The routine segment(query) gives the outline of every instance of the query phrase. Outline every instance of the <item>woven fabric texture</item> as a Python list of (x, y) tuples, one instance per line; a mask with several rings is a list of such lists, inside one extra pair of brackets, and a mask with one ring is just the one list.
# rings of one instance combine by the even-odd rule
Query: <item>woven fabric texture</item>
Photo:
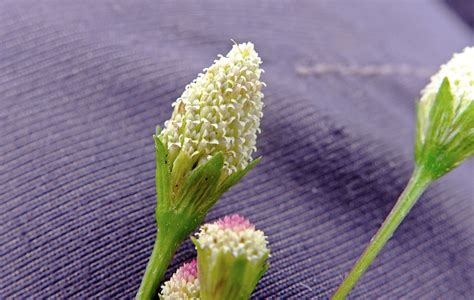
[[(136, 293), (155, 239), (154, 146), (152, 136), (156, 125), (162, 125), (171, 113), (171, 105), (190, 81), (220, 53), (225, 54), (234, 41), (253, 41), (264, 62), (265, 105), (257, 152), (265, 159), (214, 206), (207, 219), (212, 220), (229, 213), (241, 213), (267, 233), (272, 251), (271, 266), (253, 294), (255, 299), (326, 299), (334, 292), (403, 190), (413, 166), (412, 154), (416, 97), (433, 72), (455, 52), (474, 42), (473, 32), (442, 2), (426, 0), (412, 1), (332, 1), (152, 1), (0, 1), (0, 299), (85, 299), (132, 299)], [(468, 299), (474, 295), (474, 164), (470, 161), (433, 185), (419, 202), (350, 296), (354, 299)], [(166, 277), (196, 254), (189, 240), (179, 250)]]

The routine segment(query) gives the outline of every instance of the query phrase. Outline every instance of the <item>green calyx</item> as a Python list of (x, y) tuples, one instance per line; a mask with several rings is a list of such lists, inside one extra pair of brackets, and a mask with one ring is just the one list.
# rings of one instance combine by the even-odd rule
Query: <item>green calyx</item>
[(157, 197), (156, 220), (158, 228), (158, 238), (163, 239), (169, 239), (176, 240), (177, 246), (202, 223), (209, 210), (219, 199), (221, 195), (234, 185), (259, 162), (260, 158), (253, 161), (244, 169), (227, 176), (223, 169), (224, 156), (220, 151), (204, 164), (195, 167), (190, 157), (182, 150), (171, 163), (168, 157), (168, 151), (158, 136), (154, 135), (156, 151), (156, 189)]
[(258, 282), (264, 274), (268, 268), (268, 254), (257, 260), (250, 260), (244, 255), (240, 255), (236, 257), (229, 252), (223, 252), (213, 253), (212, 250), (201, 248), (198, 242), (193, 237), (193, 241), (197, 249), (200, 291), (200, 298), (203, 300), (234, 300), (249, 299)]
[(168, 152), (159, 137), (155, 135), (154, 137), (156, 149), (156, 160), (157, 164), (156, 171), (157, 206), (156, 215), (158, 225), (160, 225), (161, 216), (173, 211), (180, 215), (194, 220), (190, 224), (190, 228), (189, 232), (193, 231), (202, 221), (211, 207), (217, 202), (221, 195), (234, 185), (262, 159), (260, 158), (253, 160), (245, 169), (235, 172), (228, 176), (223, 172), (224, 156), (221, 151), (217, 153), (204, 164), (194, 168), (191, 158), (183, 151), (181, 151), (171, 165), (168, 159)]
[(417, 107), (417, 128), (415, 148), (415, 159), (417, 166), (421, 166), (429, 172), (433, 180), (438, 178), (444, 175), (459, 165), (468, 158), (474, 155), (474, 101), (470, 101), (465, 107), (455, 106), (448, 78), (445, 78), (442, 83), (428, 114), (426, 114), (426, 107), (421, 107), (424, 103), (419, 103)]

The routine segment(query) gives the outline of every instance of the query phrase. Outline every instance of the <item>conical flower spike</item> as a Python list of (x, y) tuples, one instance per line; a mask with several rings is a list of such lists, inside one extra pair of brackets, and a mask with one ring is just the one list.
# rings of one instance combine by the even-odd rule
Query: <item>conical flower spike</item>
[(165, 300), (178, 300), (199, 299), (199, 295), (200, 291), (199, 285), (197, 265), (196, 259), (194, 259), (190, 262), (186, 263), (177, 270), (170, 279), (170, 280), (164, 283), (162, 287), (162, 291), (160, 295), (160, 299)]
[(223, 193), (238, 182), (260, 159), (252, 160), (251, 154), (255, 151), (256, 139), (262, 115), (263, 97), (261, 90), (264, 85), (260, 80), (261, 71), (260, 67), (261, 61), (251, 42), (233, 46), (227, 56), (222, 56), (187, 86), (181, 97), (173, 104), (174, 110), (171, 119), (166, 122), (163, 130), (158, 129), (154, 137), (156, 149), (156, 180), (157, 202), (156, 217), (158, 232), (154, 249), (137, 296), (140, 299), (149, 299), (154, 295), (161, 279), (175, 251), (181, 242), (201, 224), (209, 209), (213, 206)]
[(390, 213), (359, 259), (334, 295), (332, 299), (336, 300), (345, 298), (385, 245), (419, 198), (432, 182), (449, 172), (474, 154), (474, 47), (468, 47), (461, 53), (455, 54), (451, 60), (440, 68), (439, 72), (432, 77), (430, 83), (423, 89), (422, 94), (418, 107), (415, 152), (415, 168), (409, 182)]
[(202, 165), (220, 151), (224, 156), (224, 175), (229, 175), (239, 170), (243, 170), (252, 159), (251, 155), (256, 149), (256, 135), (259, 131), (260, 119), (262, 115), (262, 101), (263, 95), (261, 91), (263, 84), (259, 79), (262, 71), (259, 67), (261, 60), (255, 51), (252, 43), (235, 45), (226, 57), (221, 57), (210, 67), (187, 87), (182, 96), (173, 104), (174, 111), (171, 119), (165, 123), (165, 127), (159, 136), (169, 153), (169, 164), (184, 161), (189, 163), (185, 167), (188, 172), (194, 164)]
[(240, 299), (249, 299), (258, 282), (268, 268), (268, 259), (270, 252), (267, 246), (267, 239), (263, 232), (258, 230), (246, 219), (238, 215), (231, 215), (223, 218), (214, 223), (203, 225), (198, 234), (198, 238), (193, 240), (197, 250), (198, 255), (199, 277), (201, 288), (201, 299), (225, 300)]

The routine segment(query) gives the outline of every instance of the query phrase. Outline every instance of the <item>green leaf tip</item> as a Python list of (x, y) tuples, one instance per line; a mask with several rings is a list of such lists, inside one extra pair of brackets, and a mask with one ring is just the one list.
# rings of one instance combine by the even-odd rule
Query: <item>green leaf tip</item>
[(177, 209), (182, 210), (191, 210), (196, 214), (203, 218), (207, 212), (217, 199), (213, 198), (214, 191), (216, 190), (219, 179), (221, 175), (224, 162), (223, 154), (219, 152), (216, 154), (204, 164), (199, 166), (190, 173), (178, 195), (177, 194), (176, 205)]
[(155, 129), (155, 135), (158, 136), (161, 134), (162, 130), (161, 126), (157, 125)]
[(168, 162), (168, 154), (166, 149), (161, 141), (158, 136), (154, 135), (153, 136), (155, 143), (156, 170), (155, 175), (156, 191), (157, 199), (156, 216), (158, 216), (159, 211), (164, 210), (169, 205), (170, 199), (170, 176)]

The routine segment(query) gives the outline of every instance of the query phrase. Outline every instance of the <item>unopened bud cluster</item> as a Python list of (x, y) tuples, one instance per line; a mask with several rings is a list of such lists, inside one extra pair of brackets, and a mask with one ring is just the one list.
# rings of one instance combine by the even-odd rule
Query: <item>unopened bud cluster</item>
[(261, 60), (254, 48), (253, 43), (244, 43), (234, 46), (227, 56), (220, 56), (211, 67), (205, 69), (192, 83), (188, 85), (180, 98), (173, 104), (174, 110), (171, 119), (166, 122), (160, 136), (164, 144), (168, 149), (171, 161), (176, 157), (180, 151), (184, 151), (197, 165), (201, 165), (208, 161), (215, 153), (220, 152), (224, 153), (224, 171), (228, 175), (236, 171), (244, 169), (251, 160), (251, 155), (256, 149), (256, 136), (259, 131), (260, 121), (262, 114), (262, 102), (263, 94), (261, 90), (264, 84), (260, 80), (260, 76), (263, 71), (260, 68)]
[(164, 300), (171, 300), (194, 299), (199, 299), (199, 285), (197, 265), (196, 259), (194, 259), (190, 262), (186, 263), (177, 270), (170, 280), (163, 285), (161, 295), (160, 293), (160, 298)]
[(250, 261), (258, 260), (268, 254), (267, 241), (263, 232), (257, 229), (246, 219), (238, 215), (230, 215), (211, 224), (206, 224), (202, 226), (198, 236), (197, 242), (202, 249), (208, 249), (212, 254), (216, 256), (220, 253), (228, 253), (236, 257), (244, 255)]

